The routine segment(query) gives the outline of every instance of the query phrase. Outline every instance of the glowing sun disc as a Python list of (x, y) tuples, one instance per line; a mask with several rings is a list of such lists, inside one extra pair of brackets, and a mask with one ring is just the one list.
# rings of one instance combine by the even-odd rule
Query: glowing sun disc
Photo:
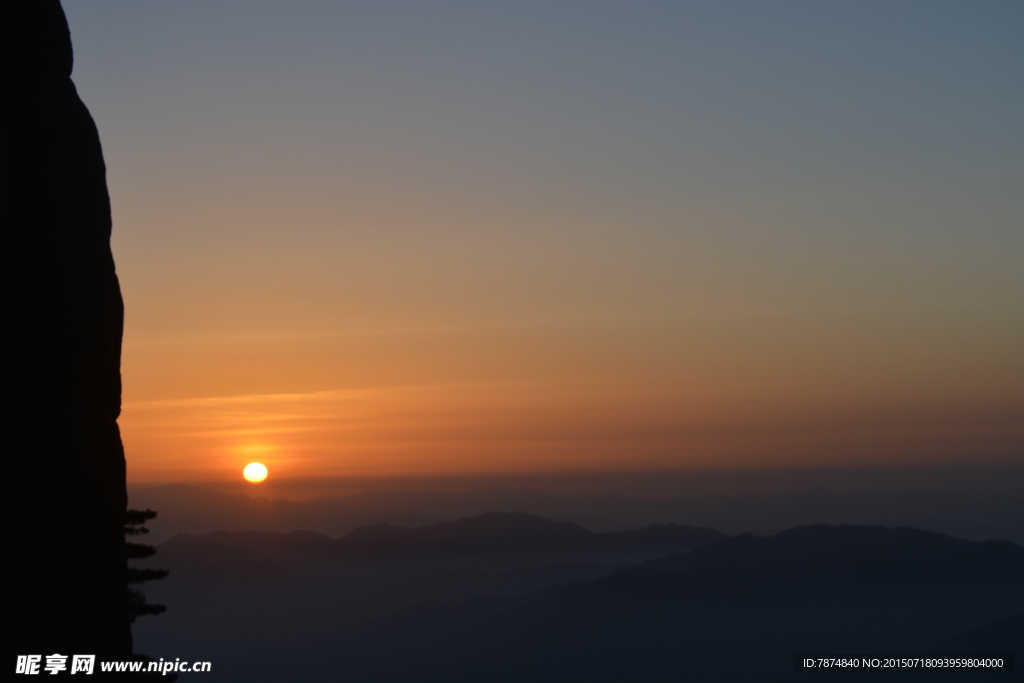
[(254, 462), (245, 466), (243, 470), (243, 475), (246, 480), (253, 483), (260, 482), (267, 478), (268, 472), (267, 467), (261, 463)]

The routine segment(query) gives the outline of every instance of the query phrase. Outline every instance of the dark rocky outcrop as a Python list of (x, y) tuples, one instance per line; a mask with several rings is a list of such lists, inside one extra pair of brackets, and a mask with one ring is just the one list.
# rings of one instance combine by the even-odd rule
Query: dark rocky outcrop
[(111, 216), (101, 149), (96, 127), (71, 82), (72, 52), (67, 24), (59, 0), (5, 0), (0, 7), (0, 212), (3, 233), (4, 443), (8, 583), (4, 614), (9, 624), (7, 646), (19, 654), (96, 654), (103, 658), (125, 658), (132, 651), (127, 608), (125, 547), (122, 529), (126, 505), (125, 462), (116, 419), (120, 409), (120, 354), (123, 308), (110, 247)]

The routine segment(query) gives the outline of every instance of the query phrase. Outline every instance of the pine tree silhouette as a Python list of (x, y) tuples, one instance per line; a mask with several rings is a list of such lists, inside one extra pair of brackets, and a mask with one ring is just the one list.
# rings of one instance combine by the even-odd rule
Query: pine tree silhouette
[[(133, 586), (149, 581), (163, 579), (169, 574), (168, 570), (159, 569), (128, 567), (129, 614), (131, 622), (142, 615), (157, 615), (167, 610), (165, 605), (147, 603), (144, 593), (140, 589)], [(149, 530), (144, 524), (158, 515), (151, 509), (141, 510), (130, 509), (125, 512), (124, 532), (126, 536), (146, 534)], [(126, 541), (126, 555), (129, 560), (148, 558), (155, 554), (155, 548), (150, 545)]]

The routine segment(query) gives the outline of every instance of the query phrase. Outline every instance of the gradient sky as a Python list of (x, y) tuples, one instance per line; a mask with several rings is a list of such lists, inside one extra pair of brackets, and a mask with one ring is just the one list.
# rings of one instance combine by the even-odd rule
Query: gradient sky
[(65, 0), (76, 51), (75, 81), (102, 134), (114, 213), (114, 248), (126, 304), (123, 431), (132, 483), (238, 478), (245, 461), (262, 459), (275, 477), (360, 476), (427, 473), (774, 467), (984, 460), (1024, 462), (1024, 3), (1007, 2), (682, 2), (608, 1)]

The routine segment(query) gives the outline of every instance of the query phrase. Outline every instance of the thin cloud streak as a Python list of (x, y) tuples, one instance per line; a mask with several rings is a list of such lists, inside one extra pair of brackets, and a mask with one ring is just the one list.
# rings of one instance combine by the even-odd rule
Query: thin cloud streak
[(481, 383), (203, 398), (127, 403), (122, 423), (126, 441), (154, 467), (134, 472), (136, 480), (171, 478), (227, 478), (254, 447), (269, 453), (278, 472), (301, 468), (327, 476), (473, 472), (520, 472), (577, 469), (581, 471), (621, 467), (675, 469), (792, 466), (812, 465), (826, 453), (833, 464), (905, 463), (952, 460), (970, 456), (992, 461), (1013, 457), (1024, 445), (1024, 429), (1017, 418), (1022, 406), (1010, 403), (983, 406), (906, 404), (889, 406), (763, 401), (693, 401), (681, 396), (618, 395), (611, 385), (522, 382), (501, 385)]

